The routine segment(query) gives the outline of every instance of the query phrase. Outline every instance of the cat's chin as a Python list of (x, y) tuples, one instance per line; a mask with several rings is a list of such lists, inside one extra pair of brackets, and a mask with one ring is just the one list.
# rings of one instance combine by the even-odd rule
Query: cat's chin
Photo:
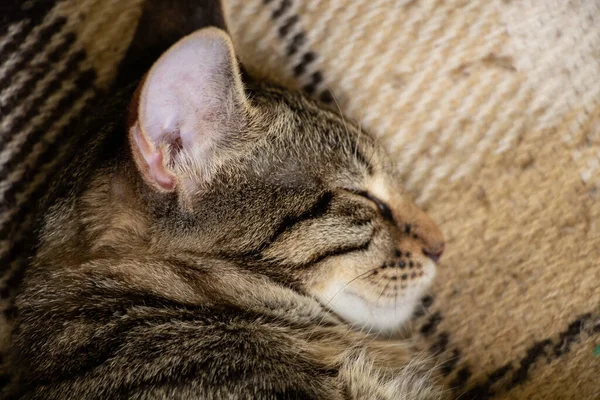
[(348, 322), (355, 328), (368, 331), (371, 333), (391, 333), (399, 329), (411, 316), (417, 303), (418, 297), (395, 305), (382, 306), (375, 306), (364, 299), (359, 295), (348, 291), (339, 295), (335, 305), (328, 305), (332, 310), (342, 318)]
[(386, 299), (378, 298), (374, 301), (348, 288), (347, 284), (341, 280), (332, 280), (317, 294), (317, 298), (328, 308), (348, 323), (354, 328), (377, 334), (392, 334), (400, 329), (412, 316), (422, 297), (430, 286), (434, 272), (430, 272), (429, 279), (424, 279), (416, 285), (404, 290), (392, 299)]

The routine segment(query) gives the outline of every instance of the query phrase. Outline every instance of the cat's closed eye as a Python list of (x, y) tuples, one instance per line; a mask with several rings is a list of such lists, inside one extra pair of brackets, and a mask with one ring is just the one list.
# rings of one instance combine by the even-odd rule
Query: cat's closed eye
[(392, 212), (390, 208), (385, 201), (381, 200), (381, 199), (365, 190), (355, 189), (346, 189), (348, 192), (366, 199), (373, 203), (377, 208), (381, 216), (386, 220), (392, 223), (396, 223)]

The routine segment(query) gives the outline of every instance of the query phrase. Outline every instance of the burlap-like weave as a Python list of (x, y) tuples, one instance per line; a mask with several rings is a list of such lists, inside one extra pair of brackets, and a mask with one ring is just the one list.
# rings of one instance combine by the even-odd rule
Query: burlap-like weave
[[(439, 223), (447, 238), (447, 251), (442, 260), (432, 297), (424, 300), (426, 311), (416, 319), (413, 330), (427, 342), (428, 351), (439, 357), (439, 369), (452, 398), (600, 399), (600, 3), (596, 0), (230, 0), (226, 2), (229, 25), (241, 60), (255, 75), (270, 76), (291, 87), (302, 89), (348, 115), (382, 140), (397, 161), (407, 189)], [(140, 14), (140, 0), (68, 0), (26, 1), (6, 0), (0, 7), (0, 172), (1, 214), (0, 255), (3, 274), (0, 286), (5, 318), (11, 319), (10, 301), (26, 256), (35, 201), (73, 150), (71, 125), (76, 115), (90, 106), (96, 95), (109, 87)], [(8, 346), (8, 324), (1, 322), (4, 346)]]

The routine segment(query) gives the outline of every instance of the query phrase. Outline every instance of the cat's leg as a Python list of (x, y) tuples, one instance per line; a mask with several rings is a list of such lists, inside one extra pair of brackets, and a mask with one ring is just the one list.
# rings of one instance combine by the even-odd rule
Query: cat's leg
[(340, 369), (339, 377), (343, 380), (347, 393), (347, 397), (354, 400), (364, 399), (397, 400), (439, 400), (444, 398), (443, 391), (433, 380), (429, 368), (415, 360), (403, 365), (394, 372), (385, 372), (376, 366), (365, 352), (360, 352), (348, 358)]

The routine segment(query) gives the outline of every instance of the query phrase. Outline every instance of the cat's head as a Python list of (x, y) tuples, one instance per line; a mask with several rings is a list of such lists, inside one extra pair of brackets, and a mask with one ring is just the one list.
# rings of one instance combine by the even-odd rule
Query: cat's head
[(434, 277), (436, 262), (444, 248), (443, 236), (433, 221), (408, 199), (388, 157), (372, 138), (335, 113), (323, 109), (303, 96), (270, 86), (251, 84), (244, 86), (229, 37), (220, 30), (209, 28), (195, 33), (178, 42), (155, 63), (137, 91), (129, 129), (130, 144), (137, 169), (153, 195), (150, 207), (156, 229), (155, 248), (173, 249), (231, 259), (243, 268), (257, 272), (314, 297), (351, 324), (383, 331), (394, 329), (409, 317), (415, 305)]

